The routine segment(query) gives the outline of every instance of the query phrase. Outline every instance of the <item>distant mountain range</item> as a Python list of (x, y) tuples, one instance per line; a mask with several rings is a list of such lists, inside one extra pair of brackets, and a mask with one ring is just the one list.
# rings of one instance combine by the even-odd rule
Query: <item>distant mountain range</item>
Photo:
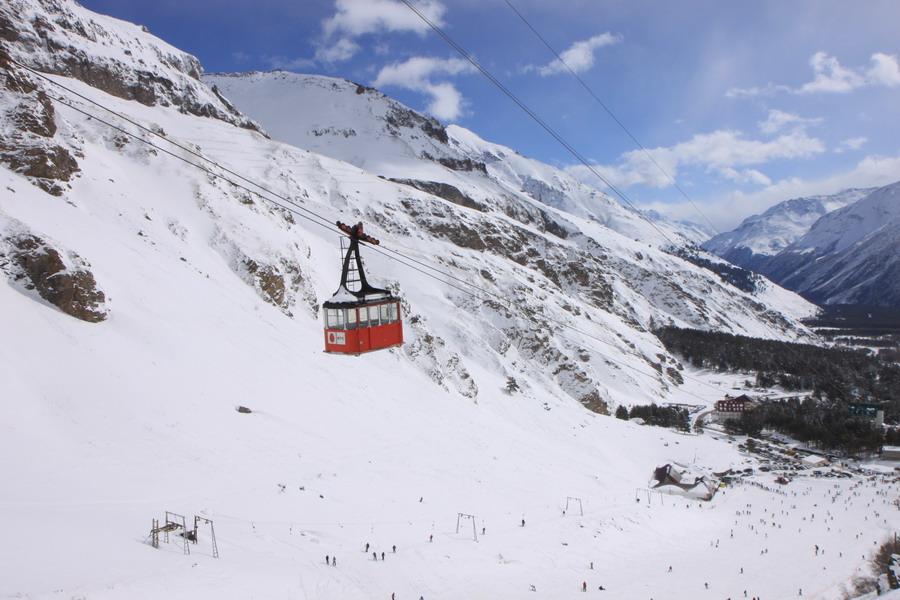
[(718, 235), (703, 243), (702, 247), (735, 264), (755, 271), (819, 304), (857, 304), (877, 306), (900, 306), (900, 181), (881, 188), (849, 189), (833, 195), (792, 199), (773, 206), (763, 214), (749, 217), (736, 230)]

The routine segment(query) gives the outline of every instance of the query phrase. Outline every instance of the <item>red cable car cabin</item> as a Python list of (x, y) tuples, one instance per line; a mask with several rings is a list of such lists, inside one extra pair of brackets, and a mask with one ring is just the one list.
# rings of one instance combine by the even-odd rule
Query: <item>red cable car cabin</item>
[(325, 327), (325, 352), (357, 355), (363, 353), (402, 345), (403, 341), (400, 300), (387, 290), (375, 288), (367, 282), (359, 253), (359, 241), (377, 245), (379, 241), (363, 233), (362, 222), (352, 227), (338, 222), (338, 228), (348, 235), (350, 242), (343, 259), (341, 282), (337, 292), (323, 304)]

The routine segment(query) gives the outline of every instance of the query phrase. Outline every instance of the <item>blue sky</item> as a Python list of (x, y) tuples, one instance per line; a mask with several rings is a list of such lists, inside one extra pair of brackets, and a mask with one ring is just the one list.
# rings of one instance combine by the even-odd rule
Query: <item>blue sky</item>
[[(900, 2), (893, 0), (760, 0), (751, 2), (722, 0), (416, 0), (412, 3), (571, 145), (635, 204), (698, 222), (710, 219), (721, 232), (734, 227), (744, 218), (788, 198), (885, 184), (900, 180)], [(593, 181), (595, 177), (458, 54), (400, 0), (82, 0), (88, 9), (146, 25), (152, 33), (199, 58), (208, 73), (280, 69), (337, 76), (375, 87), (415, 109), (473, 130), (480, 136)], [(594, 93), (653, 158), (640, 149), (590, 93)], [(532, 28), (565, 60), (562, 66)]]

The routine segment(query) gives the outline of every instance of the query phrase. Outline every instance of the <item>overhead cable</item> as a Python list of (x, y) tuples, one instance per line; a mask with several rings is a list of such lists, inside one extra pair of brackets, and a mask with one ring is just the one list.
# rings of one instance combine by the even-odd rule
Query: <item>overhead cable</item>
[[(329, 231), (336, 231), (333, 222), (310, 209), (298, 205), (295, 201), (272, 190), (223, 166), (217, 162), (163, 135), (92, 99), (78, 93), (40, 72), (10, 59), (10, 61), (58, 87), (136, 127), (215, 167), (210, 168), (192, 161), (184, 156), (165, 148), (118, 125), (95, 115), (77, 106), (70, 101), (48, 94), (48, 98), (180, 161), (256, 196)], [(510, 309), (515, 309), (539, 326), (538, 318), (577, 333), (587, 338), (622, 351), (618, 346), (561, 320), (538, 314), (533, 310), (519, 305), (513, 305), (507, 297), (485, 289), (471, 282), (395, 250), (379, 245), (366, 244), (368, 248), (409, 268), (483, 302), (491, 298)], [(650, 378), (654, 381), (659, 381), (659, 373), (646, 371), (611, 357), (594, 348), (557, 333), (558, 337), (584, 347), (610, 362)], [(686, 375), (682, 376), (721, 393), (719, 388), (699, 379)], [(246, 183), (239, 183), (217, 171), (217, 169), (230, 174)], [(705, 401), (702, 397), (683, 389), (684, 393)], [(442, 278), (448, 278), (466, 286), (458, 285)]]
[(704, 219), (717, 234), (721, 233), (710, 220), (684, 191), (675, 180), (656, 160), (652, 155), (635, 137), (628, 129), (586, 83), (566, 62), (561, 56), (509, 0), (504, 0), (507, 4), (538, 38), (567, 70), (608, 114), (644, 154)]

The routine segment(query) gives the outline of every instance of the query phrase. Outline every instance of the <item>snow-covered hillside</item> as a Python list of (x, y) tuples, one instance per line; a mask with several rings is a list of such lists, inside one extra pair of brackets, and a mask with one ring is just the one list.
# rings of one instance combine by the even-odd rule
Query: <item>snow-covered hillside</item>
[[(684, 291), (691, 298), (688, 313), (709, 315), (709, 307), (698, 305), (699, 297), (706, 294), (695, 287), (697, 280), (708, 281), (711, 273), (701, 270), (682, 275), (684, 264), (681, 260), (664, 267), (670, 257), (647, 247), (677, 249), (693, 245), (682, 232), (686, 227), (661, 220), (651, 221), (558, 169), (522, 156), (510, 149), (486, 141), (467, 129), (452, 125), (445, 128), (435, 120), (415, 112), (373, 89), (339, 79), (277, 71), (260, 73), (206, 75), (203, 79), (234, 101), (236, 105), (259, 121), (274, 138), (349, 162), (378, 175), (429, 192), (474, 211), (502, 216), (550, 235), (551, 240), (566, 239), (588, 250), (589, 257), (581, 262), (594, 263), (600, 255), (614, 260), (610, 267), (620, 275), (616, 303), (631, 295), (618, 291), (630, 287), (637, 304), (648, 302), (661, 313), (652, 317), (659, 323), (667, 320)], [(751, 292), (757, 300), (797, 319), (812, 314), (812, 307), (796, 297), (765, 282)], [(653, 265), (631, 264), (627, 257), (642, 257), (647, 253), (661, 261)], [(592, 280), (609, 280), (613, 273), (601, 272)], [(629, 311), (633, 316), (647, 313), (637, 306)], [(676, 321), (685, 318), (685, 313), (677, 309)], [(581, 235), (591, 237), (585, 247)], [(734, 320), (746, 324), (746, 317)], [(694, 320), (691, 326), (705, 326)], [(678, 289), (672, 294), (661, 291)]]
[(871, 193), (875, 188), (848, 189), (832, 195), (821, 195), (787, 200), (773, 206), (760, 215), (754, 215), (744, 220), (737, 229), (716, 236), (703, 243), (702, 247), (735, 264), (753, 270), (759, 270), (765, 262), (807, 233), (819, 218), (828, 213), (853, 203)]
[(414, 179), (453, 185), (482, 204), (508, 212), (523, 210), (517, 206), (536, 202), (599, 223), (627, 237), (660, 246), (685, 243), (680, 231), (685, 228), (660, 218), (656, 224), (623, 206), (607, 195), (579, 181), (557, 168), (523, 156), (511, 149), (485, 141), (473, 132), (455, 125), (445, 127), (437, 121), (415, 112), (375, 90), (344, 80), (279, 71), (204, 75), (203, 80), (222, 92), (242, 110), (259, 121), (274, 138), (349, 162), (378, 175), (403, 180)]
[(766, 263), (764, 272), (771, 278), (817, 302), (827, 304), (857, 304), (900, 307), (900, 181), (873, 191), (860, 200), (827, 214), (817, 221), (807, 233)]
[[(0, 598), (330, 598), (575, 598), (602, 585), (618, 598), (692, 598), (705, 593), (786, 597), (802, 586), (807, 596), (837, 599), (882, 535), (898, 527), (893, 514), (875, 520), (885, 498), (854, 480), (803, 479), (777, 492), (762, 475), (703, 504), (642, 492), (654, 468), (675, 460), (705, 474), (756, 465), (726, 441), (642, 427), (597, 414), (616, 405), (661, 401), (708, 405), (743, 381), (691, 372), (648, 331), (651, 320), (784, 339), (812, 339), (792, 315), (809, 308), (794, 296), (764, 303), (724, 283), (707, 271), (607, 227), (626, 213), (569, 213), (484, 174), (485, 188), (464, 177), (450, 182), (465, 198), (428, 184), (466, 171), (465, 163), (412, 160), (402, 172), (378, 172), (270, 139), (195, 77), (197, 62), (140, 29), (61, 0), (14, 0), (0, 6), (0, 111), (0, 268), (8, 284), (0, 287), (0, 474), (4, 532), (0, 547)], [(325, 355), (318, 307), (339, 284), (336, 220), (364, 221), (388, 254), (363, 250), (371, 277), (401, 296), (406, 310), (404, 348), (357, 357)], [(188, 557), (176, 531), (155, 550), (148, 542), (153, 518), (165, 523), (166, 511), (213, 520), (220, 558), (214, 558), (206, 523)], [(397, 125), (401, 147), (415, 128), (430, 129), (409, 112)], [(145, 89), (141, 73), (153, 74), (154, 102), (114, 91)], [(827, 523), (817, 505), (840, 493), (840, 503)], [(454, 145), (449, 136), (433, 148), (437, 160)], [(784, 530), (756, 522), (777, 512)], [(46, 78), (8, 60), (50, 71)], [(810, 552), (813, 543), (828, 549), (828, 557)], [(101, 86), (92, 65), (104, 65)]]

